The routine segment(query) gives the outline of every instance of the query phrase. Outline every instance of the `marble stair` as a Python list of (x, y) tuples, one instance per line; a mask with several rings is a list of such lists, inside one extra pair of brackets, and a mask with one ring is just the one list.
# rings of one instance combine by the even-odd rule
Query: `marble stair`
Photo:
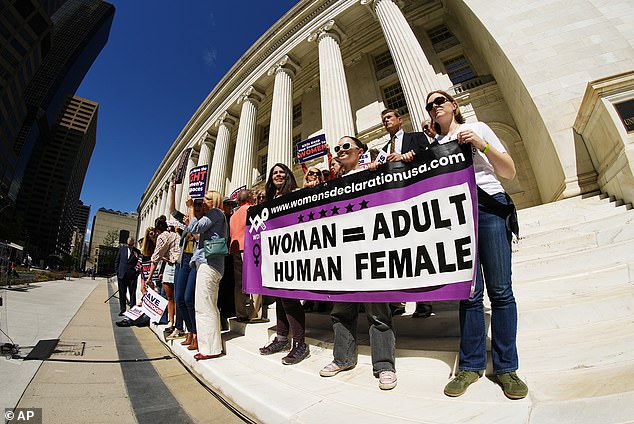
[[(519, 211), (520, 239), (514, 243), (514, 289), (519, 311), (518, 336), (520, 367), (518, 374), (529, 384), (530, 392), (527, 398), (517, 401), (508, 400), (489, 374), (470, 387), (466, 394), (458, 398), (447, 398), (442, 392), (456, 366), (459, 335), (456, 301), (434, 302), (434, 315), (426, 319), (411, 319), (414, 305), (409, 303), (405, 314), (394, 318), (397, 346), (398, 387), (386, 392), (379, 390), (377, 380), (372, 376), (366, 322), (362, 315), (359, 320), (359, 361), (356, 368), (331, 378), (320, 378), (318, 371), (332, 359), (332, 328), (327, 313), (307, 313), (307, 341), (310, 345), (311, 356), (296, 366), (285, 366), (281, 364), (282, 353), (264, 357), (256, 350), (274, 336), (274, 322), (247, 325), (232, 321), (231, 330), (223, 335), (227, 355), (215, 360), (195, 362), (192, 354), (177, 343), (168, 342), (168, 346), (211, 385), (255, 420), (267, 423), (319, 423), (323, 422), (380, 423), (621, 423), (634, 421), (634, 277), (634, 212), (630, 206), (598, 194), (568, 199)], [(161, 326), (154, 329), (162, 338)], [(268, 316), (276, 316), (272, 307)]]

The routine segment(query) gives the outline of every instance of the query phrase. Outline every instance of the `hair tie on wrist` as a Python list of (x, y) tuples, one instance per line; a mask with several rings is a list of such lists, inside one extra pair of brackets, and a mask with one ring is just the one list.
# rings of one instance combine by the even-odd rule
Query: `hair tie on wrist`
[(483, 150), (482, 151), (483, 154), (486, 154), (489, 150), (490, 146), (488, 142), (487, 142)]

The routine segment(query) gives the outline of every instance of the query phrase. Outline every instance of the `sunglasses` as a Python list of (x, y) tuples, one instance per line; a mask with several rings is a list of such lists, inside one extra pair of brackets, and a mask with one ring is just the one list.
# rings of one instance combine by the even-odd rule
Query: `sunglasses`
[(435, 99), (431, 102), (427, 103), (425, 108), (427, 112), (430, 112), (434, 107), (434, 105), (439, 106), (450, 100), (444, 97), (438, 97)]
[(309, 176), (320, 176), (321, 174), (321, 172), (317, 171), (310, 171), (306, 174)]
[(341, 145), (334, 146), (333, 150), (334, 150), (335, 153), (337, 153), (342, 150), (346, 151), (351, 149), (353, 147), (358, 148), (357, 146), (353, 146), (350, 142), (346, 142)]
[(201, 202), (196, 202), (198, 203), (194, 203), (194, 207), (202, 207), (203, 205), (203, 203)]

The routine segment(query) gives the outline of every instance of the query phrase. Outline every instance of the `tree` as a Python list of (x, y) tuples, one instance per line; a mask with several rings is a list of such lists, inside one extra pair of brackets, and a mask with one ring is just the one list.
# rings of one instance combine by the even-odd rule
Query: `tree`
[(102, 245), (112, 247), (118, 247), (119, 245), (119, 232), (115, 229), (110, 229), (106, 234), (103, 240)]

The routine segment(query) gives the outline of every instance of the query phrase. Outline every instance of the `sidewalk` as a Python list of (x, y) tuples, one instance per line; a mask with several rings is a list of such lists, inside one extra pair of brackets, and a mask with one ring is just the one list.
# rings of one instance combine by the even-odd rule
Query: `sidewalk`
[[(120, 363), (97, 363), (24, 361), (23, 364), (35, 363), (42, 364), (26, 389), (18, 405), (19, 408), (42, 407), (43, 421), (47, 423), (78, 422), (137, 423), (129, 400)], [(111, 321), (109, 304), (104, 302), (109, 296), (105, 279), (89, 280), (71, 280), (70, 284), (93, 286), (94, 289), (78, 308), (74, 308), (77, 312), (61, 334), (53, 338), (61, 338), (57, 348), (62, 352), (52, 354), (51, 358), (80, 361), (99, 360), (115, 360), (119, 358)], [(73, 355), (81, 349), (82, 343), (85, 342), (83, 355)], [(66, 292), (57, 294), (62, 297), (66, 297)], [(57, 309), (51, 305), (48, 310)]]
[[(27, 292), (9, 293), (15, 306), (8, 311), (15, 332), (28, 333), (22, 326), (26, 324), (19, 314), (32, 302), (39, 305), (30, 325), (39, 329), (28, 345), (23, 345), (20, 354), (23, 358), (40, 339), (61, 339), (49, 361), (0, 360), (0, 375), (21, 381), (21, 385), (11, 385), (10, 395), (17, 400), (3, 407), (41, 408), (44, 423), (88, 422), (93, 423), (200, 423), (222, 422), (229, 424), (242, 422), (189, 373), (185, 366), (173, 357), (161, 340), (148, 328), (118, 327), (113, 324), (118, 320), (118, 299), (114, 297), (105, 302), (116, 289), (116, 284), (108, 284), (105, 279), (50, 283), (31, 289), (40, 291), (41, 297), (36, 300), (33, 291), (29, 297)], [(46, 296), (64, 298), (71, 290), (79, 296), (64, 308), (56, 302), (46, 303)], [(63, 309), (67, 311), (68, 320), (51, 325), (46, 317)], [(82, 303), (78, 292), (85, 292)]]
[[(84, 301), (99, 283), (104, 284), (105, 280), (74, 279), (70, 281), (57, 281), (41, 283), (34, 283), (27, 286), (14, 286), (14, 290), (2, 290), (2, 294), (7, 320), (6, 330), (13, 343), (18, 344), (21, 349), (20, 355), (26, 355), (39, 340), (59, 338), (66, 327)], [(16, 406), (27, 386), (40, 366), (41, 361), (26, 361), (0, 358), (0, 373), (2, 377), (3, 389), (0, 393), (0, 408), (12, 408)]]

